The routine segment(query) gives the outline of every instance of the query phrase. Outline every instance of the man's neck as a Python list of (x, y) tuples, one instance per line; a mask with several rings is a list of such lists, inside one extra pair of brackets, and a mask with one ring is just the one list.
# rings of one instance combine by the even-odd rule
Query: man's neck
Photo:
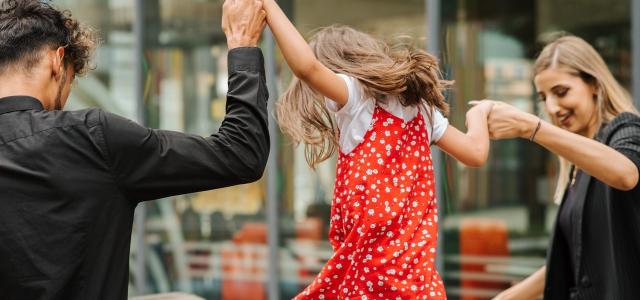
[(43, 88), (37, 84), (37, 82), (23, 75), (4, 75), (0, 77), (0, 98), (12, 96), (29, 96), (34, 98), (40, 101), (46, 108), (44, 101), (42, 100), (46, 98)]

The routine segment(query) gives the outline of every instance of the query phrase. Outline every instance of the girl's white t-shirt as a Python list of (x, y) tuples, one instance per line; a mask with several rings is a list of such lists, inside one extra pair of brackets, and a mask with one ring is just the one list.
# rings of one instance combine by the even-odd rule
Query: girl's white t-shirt
[[(343, 153), (349, 153), (362, 141), (371, 124), (376, 103), (374, 99), (369, 97), (365, 98), (361, 85), (357, 79), (343, 74), (336, 74), (345, 81), (348, 89), (348, 101), (343, 107), (339, 108), (337, 103), (328, 98), (325, 98), (325, 104), (328, 109), (335, 113), (337, 125), (340, 131), (339, 143), (340, 149)], [(444, 134), (449, 124), (448, 119), (443, 116), (439, 110), (431, 107), (431, 123), (425, 109), (420, 109), (416, 106), (404, 106), (396, 99), (390, 98), (383, 100), (377, 100), (378, 106), (395, 116), (402, 119), (407, 122), (416, 117), (418, 112), (422, 113), (431, 144), (436, 143)]]

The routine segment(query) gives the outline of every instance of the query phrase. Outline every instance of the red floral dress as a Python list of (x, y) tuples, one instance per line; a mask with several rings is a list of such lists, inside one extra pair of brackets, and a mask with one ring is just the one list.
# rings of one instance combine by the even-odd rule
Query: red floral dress
[(293, 299), (381, 299), (446, 299), (443, 283), (435, 268), (437, 232), (437, 206), (435, 196), (435, 185), (427, 131), (421, 112), (409, 123), (376, 106), (371, 127), (366, 133), (362, 142), (349, 153), (339, 153), (329, 236), (334, 253), (310, 286)]

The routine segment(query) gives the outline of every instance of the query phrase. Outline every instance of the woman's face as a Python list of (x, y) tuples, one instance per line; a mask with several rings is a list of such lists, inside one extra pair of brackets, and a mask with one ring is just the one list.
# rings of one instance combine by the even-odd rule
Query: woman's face
[(535, 86), (540, 100), (544, 102), (546, 110), (555, 124), (574, 133), (589, 137), (593, 135), (597, 125), (596, 108), (596, 88), (588, 83), (565, 67), (547, 69), (537, 74), (534, 79)]

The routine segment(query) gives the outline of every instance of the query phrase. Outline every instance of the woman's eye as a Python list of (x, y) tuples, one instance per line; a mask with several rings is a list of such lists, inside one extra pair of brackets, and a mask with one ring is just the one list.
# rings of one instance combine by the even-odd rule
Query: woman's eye
[(562, 89), (564, 90), (560, 90), (556, 92), (556, 94), (558, 97), (562, 97), (566, 96), (567, 92), (568, 94), (568, 89)]

